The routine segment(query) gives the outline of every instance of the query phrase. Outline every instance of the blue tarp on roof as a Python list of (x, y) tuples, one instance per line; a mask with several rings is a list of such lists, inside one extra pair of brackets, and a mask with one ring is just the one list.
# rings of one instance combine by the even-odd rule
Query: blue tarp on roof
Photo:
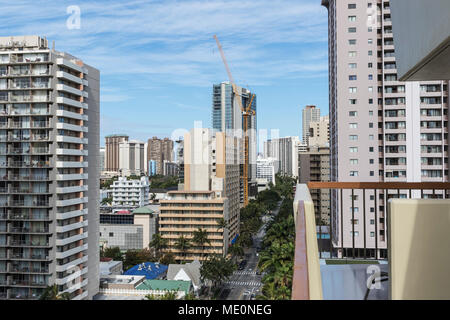
[(155, 279), (159, 277), (161, 275), (167, 272), (168, 266), (158, 263), (148, 262), (147, 262), (136, 265), (123, 273), (124, 275), (128, 275), (145, 276), (147, 280), (148, 279)]

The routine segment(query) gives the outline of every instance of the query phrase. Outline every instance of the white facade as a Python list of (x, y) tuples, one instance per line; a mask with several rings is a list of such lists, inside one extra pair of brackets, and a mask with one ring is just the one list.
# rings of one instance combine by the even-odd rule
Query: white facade
[(275, 185), (275, 168), (277, 165), (277, 160), (273, 158), (264, 158), (258, 157), (257, 162), (257, 179), (265, 179), (268, 183), (271, 182)]
[(127, 207), (131, 208), (136, 207), (141, 207), (149, 204), (149, 181), (147, 177), (143, 177), (139, 180), (129, 180), (125, 177), (119, 177), (117, 181), (115, 181), (111, 187), (113, 191), (113, 199), (112, 206), (119, 207)]
[(130, 140), (119, 144), (119, 170), (122, 176), (137, 175), (141, 175), (141, 173), (145, 173), (146, 165), (145, 166), (146, 152), (145, 143), (140, 141), (134, 140)]
[(299, 137), (295, 136), (289, 137), (268, 140), (264, 142), (264, 158), (275, 158), (278, 162), (278, 170), (274, 173), (279, 173), (287, 175), (294, 177), (298, 177), (298, 147), (300, 143)]
[(0, 296), (4, 299), (38, 299), (46, 286), (57, 285), (59, 292), (68, 293), (73, 300), (88, 299), (98, 292), (99, 275), (98, 224), (100, 159), (99, 154), (99, 87), (100, 76), (99, 71), (67, 53), (59, 52), (49, 48), (47, 39), (36, 36), (0, 37), (0, 68), (3, 79), (0, 83), (0, 95), (2, 99), (0, 106), (0, 173), (1, 187), (4, 191), (0, 198), (0, 230), (0, 257)]

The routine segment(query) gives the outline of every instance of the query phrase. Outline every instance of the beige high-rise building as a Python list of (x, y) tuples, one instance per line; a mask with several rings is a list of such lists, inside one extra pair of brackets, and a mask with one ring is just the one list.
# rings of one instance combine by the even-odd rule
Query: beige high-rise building
[[(163, 167), (164, 161), (173, 162), (173, 156), (174, 142), (168, 138), (161, 139), (154, 137), (148, 140), (147, 153), (147, 165), (150, 160), (156, 161), (156, 174), (163, 175), (164, 173)], [(150, 171), (150, 168), (147, 170)]]
[(146, 173), (145, 156), (145, 143), (140, 141), (134, 140), (119, 143), (119, 171), (122, 176), (126, 176), (135, 175), (139, 176)]
[[(448, 81), (398, 82), (395, 42), (393, 35), (389, 0), (322, 0), (322, 4), (328, 9), (329, 25), (329, 65), (331, 180), (342, 182), (448, 182)], [(401, 190), (399, 195), (392, 189), (392, 194), (386, 195), (381, 191), (376, 196), (366, 191), (364, 208), (362, 190), (354, 195), (354, 219), (352, 223), (352, 199), (349, 191), (344, 191), (342, 200), (337, 192), (332, 195), (332, 208), (333, 238), (335, 246), (345, 248), (340, 254), (345, 256), (352, 245), (352, 238), (355, 238), (356, 255), (362, 255), (364, 243), (373, 257), (377, 246), (377, 257), (386, 256), (387, 240), (385, 203), (388, 197), (407, 197), (407, 191)], [(363, 221), (363, 212), (367, 213), (365, 227)], [(341, 211), (340, 200), (344, 201)], [(443, 194), (437, 191), (437, 197)], [(425, 198), (429, 192), (424, 191)]]
[(310, 133), (310, 123), (312, 122), (316, 122), (320, 121), (320, 109), (313, 105), (307, 105), (302, 111), (302, 141), (304, 144), (308, 144), (308, 140)]
[(325, 146), (329, 144), (329, 116), (322, 116), (319, 121), (311, 121), (309, 124), (309, 133), (307, 143), (308, 146)]
[[(211, 245), (205, 244), (205, 252), (200, 246), (195, 245), (187, 251), (185, 256), (178, 258), (185, 260), (205, 259), (202, 253), (214, 252), (226, 254), (228, 246), (235, 240), (239, 232), (240, 193), (239, 188), (239, 142), (237, 137), (228, 136), (223, 132), (213, 133), (212, 129), (195, 128), (184, 135), (184, 190), (168, 193), (168, 199), (161, 200), (160, 229), (162, 237), (170, 239), (169, 250), (181, 255), (175, 244), (176, 240), (181, 234), (190, 239), (195, 231), (201, 228), (208, 232), (208, 238), (212, 241)], [(227, 220), (228, 227), (224, 229), (218, 229), (217, 220), (221, 218)]]
[[(330, 150), (328, 146), (324, 145), (322, 146), (314, 146), (308, 147), (306, 151), (299, 152), (299, 161), (298, 165), (299, 169), (299, 183), (304, 184), (312, 181), (323, 182), (330, 181)], [(314, 211), (316, 215), (317, 224), (319, 225), (319, 219), (321, 220), (323, 225), (329, 225), (330, 221), (330, 189), (311, 189), (310, 193), (315, 206)]]
[(105, 137), (105, 171), (114, 172), (118, 172), (120, 167), (120, 144), (124, 142), (128, 142), (129, 138), (127, 135), (119, 134), (110, 135)]
[(36, 36), (15, 36), (0, 38), (0, 251), (0, 299), (38, 299), (47, 286), (56, 285), (59, 293), (68, 293), (72, 300), (91, 299), (99, 291), (99, 181), (100, 161), (99, 150), (100, 72), (72, 55), (49, 48), (47, 39)]

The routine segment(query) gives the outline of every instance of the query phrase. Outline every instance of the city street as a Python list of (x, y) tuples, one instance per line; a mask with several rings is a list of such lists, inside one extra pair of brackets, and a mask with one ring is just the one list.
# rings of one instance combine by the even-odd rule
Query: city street
[[(257, 266), (258, 262), (257, 249), (260, 245), (265, 234), (265, 228), (267, 223), (270, 219), (270, 216), (263, 216), (263, 225), (256, 236), (253, 239), (253, 246), (250, 248), (245, 250), (245, 259), (247, 263), (244, 269), (235, 271), (228, 281), (224, 282), (222, 290), (218, 300), (251, 300), (252, 295), (256, 296), (260, 294), (262, 287), (261, 278), (262, 280), (262, 275), (257, 275)], [(273, 213), (277, 215), (281, 204), (281, 200)]]

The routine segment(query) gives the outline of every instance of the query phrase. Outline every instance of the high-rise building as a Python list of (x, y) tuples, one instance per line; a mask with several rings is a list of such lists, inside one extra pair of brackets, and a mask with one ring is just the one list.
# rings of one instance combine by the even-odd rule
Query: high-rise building
[[(308, 147), (306, 151), (299, 152), (299, 162), (298, 166), (299, 170), (299, 183), (304, 184), (312, 181), (323, 182), (330, 181), (330, 151), (329, 146), (324, 145), (322, 146), (314, 146)], [(322, 225), (330, 225), (330, 189), (311, 189), (310, 193), (315, 206), (314, 210), (318, 224), (320, 218)]]
[(320, 120), (320, 109), (313, 105), (307, 105), (302, 111), (302, 141), (304, 144), (308, 144), (308, 138), (310, 135), (310, 123), (313, 122), (319, 122)]
[[(341, 182), (352, 181), (375, 182), (411, 182), (448, 181), (448, 154), (448, 82), (437, 81), (419, 82), (399, 82), (397, 76), (395, 42), (393, 35), (389, 1), (373, 0), (346, 0), (342, 1), (330, 0), (322, 0), (322, 4), (327, 7), (329, 16), (329, 63), (331, 180)], [(382, 192), (377, 195), (357, 193), (353, 198), (345, 191), (343, 195), (343, 231), (341, 232), (339, 217), (339, 193), (332, 193), (332, 216), (334, 245), (345, 248), (340, 254), (346, 255), (346, 248), (352, 247), (352, 223), (355, 228), (355, 248), (363, 248), (365, 243), (375, 257), (375, 248), (379, 248), (376, 256), (385, 255), (387, 246), (386, 238), (385, 201), (389, 196), (402, 197), (406, 195), (404, 190), (400, 190), (400, 195), (386, 195)], [(363, 220), (357, 217), (352, 221), (352, 199), (354, 203), (354, 216), (367, 212), (365, 234)], [(377, 238), (375, 225), (379, 226)], [(366, 208), (362, 208), (365, 199)], [(375, 247), (376, 237), (379, 241)]]
[[(234, 242), (239, 232), (240, 193), (239, 188), (239, 139), (222, 132), (214, 132), (210, 129), (196, 128), (184, 135), (184, 190), (168, 192), (168, 199), (161, 200), (160, 231), (163, 238), (170, 239), (168, 249), (180, 255), (181, 253), (176, 247), (176, 239), (181, 235), (191, 239), (194, 231), (201, 228), (207, 231), (211, 244), (205, 244), (206, 253), (226, 253), (229, 245)], [(202, 254), (204, 247), (193, 246), (182, 259), (187, 260), (204, 259), (207, 257)], [(227, 228), (218, 231), (217, 220), (223, 218), (227, 223)], [(188, 228), (180, 228), (180, 224), (191, 226)]]
[(277, 159), (278, 163), (278, 169), (277, 173), (294, 177), (298, 177), (298, 146), (300, 143), (299, 139), (297, 136), (287, 137), (274, 139), (270, 139), (264, 142), (264, 158), (273, 158)]
[(120, 167), (119, 163), (120, 155), (120, 149), (119, 145), (123, 142), (127, 142), (130, 138), (126, 135), (120, 134), (114, 134), (105, 137), (105, 160), (106, 162), (105, 171), (112, 172), (118, 172)]
[(135, 175), (139, 176), (147, 172), (145, 156), (145, 143), (135, 140), (131, 140), (119, 143), (119, 172), (124, 176)]
[(101, 147), (99, 151), (100, 155), (100, 172), (103, 172), (105, 169), (105, 165), (106, 153), (105, 155), (106, 149), (103, 147)]
[(309, 133), (307, 143), (308, 146), (324, 146), (329, 145), (329, 116), (322, 116), (319, 121), (311, 121), (309, 124)]
[(37, 36), (0, 37), (0, 154), (0, 253), (0, 299), (38, 299), (47, 286), (56, 285), (60, 293), (68, 293), (71, 299), (91, 299), (99, 290), (99, 178), (100, 174), (99, 139), (99, 106), (100, 72), (72, 55), (49, 48), (47, 39)]
[[(228, 136), (233, 136), (241, 139), (243, 143), (239, 146), (240, 152), (241, 176), (243, 175), (243, 165), (245, 164), (244, 149), (244, 137), (243, 133), (244, 127), (244, 119), (239, 101), (236, 98), (238, 95), (244, 109), (251, 102), (252, 94), (248, 89), (236, 86), (238, 92), (237, 96), (233, 91), (233, 88), (230, 82), (221, 82), (223, 83), (213, 85), (212, 106), (212, 128), (216, 131), (226, 132)], [(252, 102), (251, 108), (256, 114), (248, 116), (247, 131), (248, 139), (249, 143), (248, 152), (249, 165), (248, 170), (248, 185), (256, 185), (256, 170), (257, 148), (257, 101), (255, 96)], [(241, 177), (240, 186), (241, 192), (241, 202), (244, 203), (243, 194), (243, 190), (244, 182)], [(249, 192), (250, 196), (255, 195)], [(249, 190), (254, 190), (250, 186)]]
[(156, 161), (156, 174), (163, 175), (164, 168), (163, 167), (164, 161), (173, 161), (173, 156), (174, 142), (168, 138), (161, 139), (154, 137), (148, 140), (147, 153), (147, 161), (153, 160)]

